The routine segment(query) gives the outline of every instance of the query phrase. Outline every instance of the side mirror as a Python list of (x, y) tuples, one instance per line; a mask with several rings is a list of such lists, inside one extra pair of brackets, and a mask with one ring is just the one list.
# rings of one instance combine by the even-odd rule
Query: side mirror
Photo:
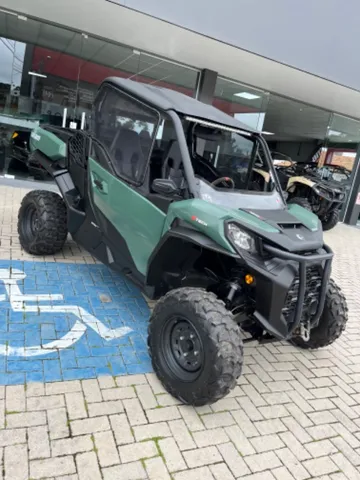
[(165, 195), (174, 195), (179, 193), (179, 189), (176, 185), (174, 181), (171, 179), (155, 179), (152, 184), (152, 189), (157, 193)]

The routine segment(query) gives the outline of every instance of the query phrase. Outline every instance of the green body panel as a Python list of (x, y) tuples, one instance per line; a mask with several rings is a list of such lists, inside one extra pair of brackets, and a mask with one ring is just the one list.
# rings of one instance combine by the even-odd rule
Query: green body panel
[[(147, 199), (124, 182), (111, 174), (90, 157), (88, 164), (94, 201), (97, 208), (120, 234), (126, 243), (131, 256), (139, 272), (146, 276), (149, 258), (162, 237), (171, 227), (175, 217), (187, 222), (210, 238), (220, 246), (232, 253), (237, 253), (225, 236), (225, 222), (231, 220), (243, 225), (248, 228), (262, 231), (263, 235), (280, 233), (280, 229), (254, 214), (248, 213), (244, 210), (228, 208), (199, 199), (184, 200), (170, 203), (167, 215)], [(30, 139), (30, 147), (31, 151), (39, 150), (51, 160), (56, 161), (66, 157), (66, 144), (54, 134), (37, 126), (32, 132)], [(288, 206), (289, 212), (303, 223), (311, 231), (317, 231), (319, 222), (316, 215), (297, 205), (293, 204)], [(97, 185), (100, 181), (102, 189)]]
[(317, 231), (318, 229), (318, 225), (319, 221), (317, 216), (312, 212), (298, 205), (294, 204), (289, 204), (288, 207), (289, 212), (301, 221), (309, 230), (313, 231)]
[[(139, 272), (145, 275), (147, 270), (148, 259), (161, 238), (164, 226), (166, 215), (153, 204), (122, 181), (112, 175), (91, 158), (89, 158), (89, 168), (95, 205), (116, 229), (124, 239), (127, 245), (134, 262)], [(103, 190), (98, 189), (95, 184), (95, 180), (102, 182)]]
[(195, 199), (177, 202), (170, 205), (164, 228), (164, 233), (169, 230), (172, 223), (175, 218), (179, 218), (191, 224), (212, 239), (221, 246), (231, 252), (236, 252), (226, 238), (224, 226), (224, 222), (228, 220), (232, 220), (250, 228), (255, 227), (264, 231), (264, 234), (269, 233), (277, 233), (279, 230), (253, 215), (238, 209), (231, 209), (199, 199)]
[(39, 150), (51, 160), (56, 161), (66, 157), (66, 144), (59, 138), (54, 134), (41, 128), (42, 127), (37, 127), (32, 130), (30, 137), (30, 150), (32, 151)]

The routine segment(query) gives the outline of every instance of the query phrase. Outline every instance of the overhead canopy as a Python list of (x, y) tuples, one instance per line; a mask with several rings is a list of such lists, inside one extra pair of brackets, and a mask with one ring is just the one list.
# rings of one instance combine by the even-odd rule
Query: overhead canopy
[(142, 83), (126, 79), (115, 77), (110, 77), (104, 81), (116, 86), (126, 91), (134, 96), (155, 107), (164, 111), (173, 110), (181, 114), (219, 124), (229, 127), (250, 132), (256, 132), (254, 130), (230, 116), (210, 105), (201, 102), (193, 98), (179, 92)]

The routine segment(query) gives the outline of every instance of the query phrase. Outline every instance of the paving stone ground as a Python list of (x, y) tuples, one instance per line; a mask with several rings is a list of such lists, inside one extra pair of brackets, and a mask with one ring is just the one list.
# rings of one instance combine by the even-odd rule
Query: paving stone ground
[[(304, 480), (312, 478), (327, 480), (360, 479), (360, 299), (358, 284), (360, 269), (360, 231), (340, 224), (325, 236), (336, 255), (332, 273), (345, 292), (349, 306), (349, 322), (345, 333), (333, 346), (313, 352), (299, 350), (285, 343), (263, 345), (251, 344), (245, 347), (245, 367), (237, 386), (228, 397), (211, 406), (196, 408), (181, 405), (165, 392), (152, 372), (132, 375), (109, 375), (98, 373), (91, 378), (51, 382), (31, 382), (0, 386), (0, 478), (7, 480), (53, 479), (72, 480), (134, 480), (139, 479), (208, 480), (248, 479), (261, 480)], [(24, 190), (0, 186), (0, 262), (31, 262), (55, 264), (97, 265), (95, 260), (70, 240), (60, 255), (35, 260), (21, 251), (16, 235), (16, 214)]]

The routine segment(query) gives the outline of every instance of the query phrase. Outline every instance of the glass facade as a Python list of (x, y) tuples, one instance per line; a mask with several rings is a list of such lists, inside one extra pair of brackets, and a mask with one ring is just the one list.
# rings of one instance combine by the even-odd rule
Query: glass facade
[(0, 12), (0, 172), (9, 170), (12, 155), (11, 140), (14, 130), (28, 130), (40, 123), (47, 123), (75, 128), (86, 127), (89, 123), (91, 109), (98, 86), (107, 77), (114, 76), (173, 89), (190, 96), (195, 95), (199, 74), (198, 70), (190, 68), (158, 58), (125, 46), (120, 45), (28, 18), (26, 21), (16, 15)]
[(321, 157), (321, 163), (325, 165), (334, 165), (342, 167), (349, 172), (352, 172), (354, 165), (360, 139), (360, 121), (348, 118), (337, 114), (333, 114), (330, 121), (327, 129), (325, 142)]
[(249, 87), (233, 81), (218, 77), (214, 94), (213, 105), (224, 112), (236, 118), (243, 123), (257, 130), (262, 130), (269, 97), (268, 93)]
[[(26, 134), (36, 125), (44, 123), (75, 128), (86, 128), (90, 123), (90, 114), (98, 86), (106, 77), (115, 76), (176, 90), (190, 96), (196, 96), (199, 85), (200, 70), (163, 59), (129, 47), (36, 20), (0, 11), (0, 174), (17, 174), (22, 170), (25, 176), (29, 174), (26, 164)], [(213, 105), (247, 125), (264, 133), (271, 150), (288, 155), (298, 162), (315, 161), (321, 166), (326, 164), (339, 165), (350, 175), (356, 162), (360, 136), (360, 121), (349, 118), (264, 91), (218, 75), (213, 96)], [(168, 126), (160, 125), (156, 140), (167, 139)], [(20, 132), (15, 142), (13, 136), (15, 131)], [(151, 126), (147, 125), (148, 133), (152, 135)]]

